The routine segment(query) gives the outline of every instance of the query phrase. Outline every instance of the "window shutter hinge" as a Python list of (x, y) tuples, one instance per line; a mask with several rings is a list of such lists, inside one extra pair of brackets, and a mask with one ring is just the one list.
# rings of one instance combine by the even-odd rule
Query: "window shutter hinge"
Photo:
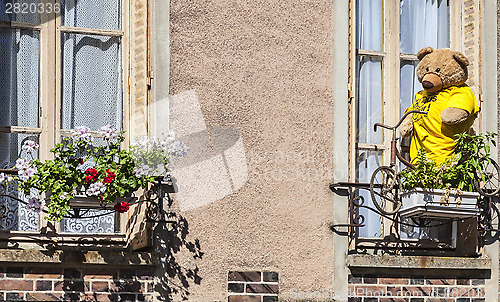
[(147, 84), (148, 90), (151, 90), (152, 88), (153, 83), (154, 79), (153, 77), (148, 77)]

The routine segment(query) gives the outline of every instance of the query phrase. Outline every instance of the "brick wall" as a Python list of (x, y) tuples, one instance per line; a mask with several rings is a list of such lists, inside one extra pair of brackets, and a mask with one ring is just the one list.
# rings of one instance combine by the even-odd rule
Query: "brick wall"
[(247, 271), (245, 272), (229, 272), (228, 277), (228, 302), (278, 302), (278, 297), (279, 286), (278, 281), (278, 273), (272, 272)]
[(365, 276), (357, 276), (349, 275), (349, 302), (415, 302), (476, 302), (485, 301), (484, 296), (484, 289), (485, 279), (448, 279), (426, 278), (381, 278)]
[(101, 302), (110, 301), (152, 301), (154, 270), (150, 269), (110, 269), (103, 266), (78, 269), (55, 267), (48, 268), (44, 267), (26, 267), (0, 267), (0, 300), (15, 301), (97, 301)]

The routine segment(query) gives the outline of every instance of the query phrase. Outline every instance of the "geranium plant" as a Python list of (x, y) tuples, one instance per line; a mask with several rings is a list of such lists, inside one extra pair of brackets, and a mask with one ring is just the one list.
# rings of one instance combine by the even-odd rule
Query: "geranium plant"
[[(150, 139), (145, 138), (131, 147), (132, 151), (122, 150), (121, 145), (125, 139), (124, 132), (117, 131), (108, 125), (101, 128), (98, 133), (104, 140), (104, 144), (97, 144), (89, 128), (84, 126), (73, 129), (71, 137), (66, 137), (51, 150), (54, 155), (54, 160), (41, 161), (37, 159), (17, 159), (16, 166), (18, 173), (16, 179), (20, 182), (19, 187), (27, 196), (34, 188), (40, 192), (46, 192), (50, 200), (47, 204), (48, 220), (60, 221), (70, 210), (70, 200), (76, 196), (84, 195), (97, 198), (101, 203), (114, 203), (118, 200), (114, 207), (117, 212), (123, 213), (129, 209), (129, 203), (118, 199), (129, 196), (140, 188), (145, 188), (159, 176), (170, 178), (169, 165), (170, 156), (184, 156), (188, 149), (182, 144), (174, 141), (172, 134), (165, 140)], [(44, 205), (44, 201), (37, 198), (30, 198), (29, 207), (39, 212)], [(30, 154), (34, 153), (39, 146), (31, 141), (26, 141), (22, 148)]]
[(490, 148), (489, 144), (495, 144), (494, 137), (498, 134), (489, 132), (484, 135), (470, 135), (466, 133), (456, 135), (456, 144), (453, 155), (439, 166), (436, 162), (427, 157), (424, 150), (419, 150), (413, 169), (406, 169), (401, 172), (403, 187), (408, 190), (418, 187), (425, 189), (458, 189), (464, 191), (475, 191), (474, 178), (479, 177), (484, 179), (483, 168), (480, 163), (489, 160), (490, 152)]

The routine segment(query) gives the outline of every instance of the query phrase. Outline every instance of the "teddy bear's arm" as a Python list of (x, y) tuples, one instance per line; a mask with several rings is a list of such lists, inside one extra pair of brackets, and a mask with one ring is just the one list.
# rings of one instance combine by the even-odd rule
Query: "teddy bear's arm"
[(443, 123), (450, 124), (456, 124), (460, 123), (464, 121), (468, 118), (469, 114), (466, 110), (457, 108), (449, 107), (451, 108), (447, 108), (441, 112), (441, 118), (443, 122)]
[(413, 114), (409, 114), (404, 120), (400, 127), (401, 127), (400, 133), (402, 137), (406, 137), (410, 135), (413, 129), (413, 123), (412, 118)]

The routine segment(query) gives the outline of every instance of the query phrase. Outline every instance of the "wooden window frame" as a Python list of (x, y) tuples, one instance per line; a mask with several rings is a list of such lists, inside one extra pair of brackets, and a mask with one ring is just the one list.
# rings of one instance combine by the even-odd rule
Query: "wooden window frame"
[[(62, 72), (61, 33), (68, 33), (94, 35), (106, 37), (120, 37), (121, 91), (121, 128), (126, 131), (125, 135), (124, 148), (129, 146), (132, 135), (147, 135), (148, 123), (137, 125), (131, 119), (131, 110), (137, 108), (132, 99), (132, 93), (139, 89), (145, 97), (145, 107), (149, 102), (151, 95), (151, 84), (149, 80), (152, 76), (151, 59), (151, 0), (143, 0), (134, 2), (125, 0), (118, 0), (120, 7), (120, 30), (109, 30), (61, 26), (61, 13), (40, 14), (40, 24), (36, 24), (17, 22), (0, 22), (0, 28), (19, 29), (38, 29), (40, 34), (39, 59), (39, 127), (22, 127), (18, 126), (0, 127), (0, 133), (21, 134), (34, 134), (39, 135), (39, 159), (44, 160), (52, 159), (53, 155), (49, 151), (62, 137), (70, 134), (69, 129), (61, 129), (61, 113), (62, 95), (61, 88)], [(40, 212), (38, 232), (14, 231), (0, 231), (0, 239), (7, 247), (13, 242), (23, 242), (32, 243), (49, 242), (65, 245), (79, 245), (125, 247), (134, 236), (130, 234), (129, 225), (131, 215), (129, 210), (129, 214), (122, 214), (120, 218), (120, 232), (115, 234), (78, 234), (60, 233), (60, 223), (46, 220), (47, 214)], [(138, 25), (134, 25), (134, 15), (138, 14), (138, 8), (142, 18), (146, 18), (146, 24), (141, 24), (143, 30), (141, 34), (145, 34), (146, 58), (134, 59), (134, 41), (131, 36)], [(137, 79), (133, 64), (138, 62), (146, 64), (147, 78)], [(60, 0), (39, 0), (43, 5), (60, 3)], [(91, 132), (98, 138), (97, 132)]]
[[(349, 79), (348, 83), (349, 125), (349, 181), (356, 181), (356, 154), (357, 150), (382, 151), (382, 164), (390, 162), (390, 150), (391, 136), (386, 132), (383, 136), (383, 144), (356, 143), (356, 61), (358, 55), (362, 55), (382, 58), (382, 81), (383, 123), (390, 125), (396, 124), (400, 117), (400, 60), (417, 60), (416, 55), (412, 54), (401, 54), (400, 49), (400, 1), (382, 0), (383, 12), (383, 36), (382, 51), (356, 50), (356, 4), (358, 0), (350, 0), (349, 11)], [(469, 78), (467, 82), (475, 94), (480, 105), (482, 100), (481, 85), (481, 64), (480, 55), (481, 51), (480, 38), (481, 34), (480, 15), (481, 9), (479, 0), (468, 1), (464, 0), (448, 0), (449, 12), (449, 48), (460, 51), (466, 55), (472, 63), (473, 72), (469, 71)], [(351, 243), (349, 249), (354, 250), (357, 246), (357, 241), (373, 241), (366, 246), (381, 244), (384, 240), (380, 238), (369, 238), (358, 237)], [(391, 235), (394, 223), (383, 217), (382, 222), (383, 237)], [(475, 130), (481, 132), (482, 116), (480, 112), (473, 126)], [(420, 240), (409, 239), (404, 241), (411, 245), (418, 244)], [(469, 10), (471, 6), (478, 6), (475, 10)], [(395, 244), (389, 242), (387, 246)], [(465, 7), (466, 3), (470, 6)]]

